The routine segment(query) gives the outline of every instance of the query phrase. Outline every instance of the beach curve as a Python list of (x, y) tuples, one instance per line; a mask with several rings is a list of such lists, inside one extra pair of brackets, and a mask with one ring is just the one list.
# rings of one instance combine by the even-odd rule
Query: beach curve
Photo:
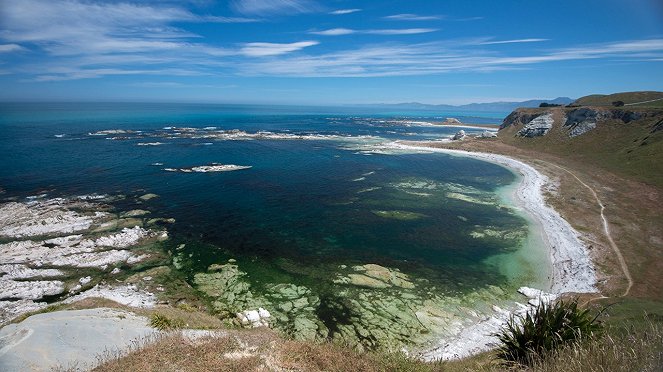
[[(518, 173), (522, 176), (516, 190), (514, 199), (519, 207), (541, 226), (542, 237), (550, 255), (551, 275), (549, 287), (537, 292), (540, 297), (550, 293), (549, 299), (568, 293), (597, 293), (595, 269), (585, 246), (579, 238), (580, 234), (556, 211), (547, 204), (541, 191), (543, 186), (549, 182), (548, 178), (526, 163), (503, 155), (488, 153), (446, 149), (392, 142), (389, 146), (401, 150), (422, 150), (456, 156), (470, 157), (500, 165)], [(492, 348), (496, 340), (493, 334), (501, 329), (514, 314), (521, 314), (529, 310), (518, 303), (511, 309), (502, 309), (494, 307), (495, 315), (470, 326), (453, 338), (441, 340), (433, 347), (418, 353), (419, 358), (429, 361), (456, 359), (466, 357)], [(520, 292), (527, 296), (531, 289), (521, 288)], [(533, 303), (537, 302), (535, 297)]]

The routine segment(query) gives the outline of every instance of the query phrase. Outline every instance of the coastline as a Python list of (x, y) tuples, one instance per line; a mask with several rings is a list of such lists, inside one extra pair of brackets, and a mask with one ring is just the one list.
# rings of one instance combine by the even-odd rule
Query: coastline
[[(396, 149), (407, 150), (423, 150), (457, 156), (470, 157), (500, 165), (521, 175), (513, 200), (517, 203), (517, 207), (524, 211), (540, 229), (545, 246), (548, 250), (551, 277), (548, 287), (537, 289), (522, 287), (517, 291), (529, 299), (529, 306), (535, 306), (541, 301), (549, 301), (568, 293), (597, 293), (595, 270), (584, 244), (580, 241), (578, 232), (556, 211), (547, 205), (541, 191), (543, 186), (550, 182), (548, 178), (526, 163), (503, 155), (412, 145), (393, 142), (391, 146)], [(513, 315), (522, 315), (531, 308), (517, 302), (510, 308), (505, 310), (493, 305), (494, 315), (467, 327), (453, 338), (441, 340), (434, 346), (418, 353), (419, 358), (428, 361), (458, 359), (491, 349), (496, 340), (492, 334), (499, 331)]]
[(400, 149), (416, 149), (449, 154), (449, 155), (471, 157), (500, 165), (517, 172), (522, 176), (520, 183), (516, 190), (516, 200), (519, 207), (541, 224), (544, 239), (550, 251), (552, 274), (550, 286), (547, 290), (556, 295), (567, 293), (593, 293), (597, 291), (596, 286), (595, 270), (583, 243), (579, 240), (579, 233), (556, 211), (547, 205), (541, 192), (542, 187), (549, 182), (548, 178), (529, 165), (518, 160), (502, 155), (487, 153), (447, 149), (424, 146), (407, 145), (395, 142), (394, 147)]
[[(578, 238), (578, 233), (553, 209), (546, 206), (541, 191), (548, 179), (529, 165), (506, 156), (484, 153), (453, 150), (391, 142), (383, 145), (385, 148), (446, 153), (450, 155), (471, 157), (503, 166), (521, 175), (508, 191), (514, 202), (524, 211), (541, 227), (541, 233), (549, 251), (552, 275), (550, 285), (535, 289), (523, 287), (518, 291), (524, 295), (523, 300), (534, 306), (539, 300), (547, 301), (561, 294), (571, 292), (595, 292), (594, 270), (583, 245)], [(492, 348), (496, 339), (491, 335), (498, 331), (513, 314), (522, 314), (532, 308), (517, 302), (514, 291), (514, 301), (507, 304), (499, 303), (503, 308), (492, 306), (492, 311), (484, 312), (479, 319), (473, 318), (472, 323), (466, 323), (455, 332), (441, 340), (432, 341), (424, 351), (413, 352), (412, 356), (429, 361), (442, 359), (446, 360), (466, 357)], [(91, 296), (115, 299), (128, 297), (124, 294), (135, 295), (139, 292), (137, 287), (125, 288), (116, 287), (110, 288), (96, 282), (87, 284), (89, 279), (81, 278), (80, 285), (76, 291), (83, 289)], [(90, 221), (90, 224), (99, 224), (114, 217), (105, 214), (96, 216), (100, 221)], [(150, 212), (135, 210), (120, 215), (127, 218)], [(155, 197), (148, 193), (137, 199), (144, 200)], [(125, 290), (123, 294), (116, 296), (107, 293)], [(71, 300), (82, 298), (82, 295), (71, 296)], [(147, 304), (153, 307), (155, 301), (151, 299)], [(86, 223), (81, 229), (92, 227)], [(68, 288), (75, 283), (66, 283)], [(133, 302), (124, 304), (135, 306)], [(77, 197), (85, 200), (89, 197)], [(535, 285), (528, 282), (523, 285)], [(131, 223), (135, 220), (125, 220)]]

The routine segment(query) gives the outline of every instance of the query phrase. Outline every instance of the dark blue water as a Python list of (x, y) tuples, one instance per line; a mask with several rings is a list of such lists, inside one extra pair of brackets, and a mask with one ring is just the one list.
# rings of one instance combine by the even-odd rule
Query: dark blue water
[[(518, 250), (518, 241), (499, 239), (477, 239), (470, 236), (479, 226), (508, 230), (524, 229), (524, 220), (496, 203), (474, 203), (447, 197), (452, 190), (465, 189), (483, 197), (514, 181), (514, 175), (504, 168), (480, 161), (437, 154), (384, 154), (361, 151), (363, 146), (400, 139), (414, 140), (435, 139), (451, 135), (458, 129), (413, 125), (404, 121), (427, 121), (447, 117), (443, 112), (430, 117), (410, 113), (386, 114), (345, 109), (211, 105), (34, 103), (0, 105), (0, 185), (8, 196), (26, 196), (47, 191), (49, 195), (112, 194), (137, 195), (153, 192), (161, 197), (145, 205), (157, 216), (174, 217), (177, 221), (169, 230), (171, 248), (185, 241), (191, 257), (188, 274), (203, 270), (207, 265), (232, 257), (246, 263), (244, 269), (255, 273), (252, 277), (256, 282), (276, 280), (307, 284), (314, 289), (319, 280), (296, 268), (373, 263), (398, 268), (412, 276), (425, 276), (445, 291), (467, 291), (491, 284), (509, 285), (497, 267), (485, 263), (491, 257)], [(166, 127), (191, 127), (204, 134), (204, 127), (216, 127), (216, 131), (237, 129), (249, 133), (268, 130), (273, 134), (286, 134), (336, 136), (315, 140), (254, 139), (238, 141), (178, 135)], [(164, 172), (164, 167), (183, 168), (213, 163), (245, 165), (253, 168), (239, 171), (215, 173)], [(498, 123), (500, 118), (460, 117), (473, 123)], [(130, 134), (89, 135), (94, 132), (111, 129), (132, 130)], [(417, 218), (389, 218), (389, 213), (404, 213)], [(416, 183), (427, 182), (438, 186), (416, 189)], [(162, 141), (160, 146), (137, 145)]]

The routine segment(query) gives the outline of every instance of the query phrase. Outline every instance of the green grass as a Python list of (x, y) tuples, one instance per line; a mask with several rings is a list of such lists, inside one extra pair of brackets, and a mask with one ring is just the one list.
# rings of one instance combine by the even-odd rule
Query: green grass
[[(663, 92), (649, 91), (640, 91), (638, 92), (626, 92), (607, 95), (591, 95), (580, 98), (575, 101), (572, 105), (585, 106), (612, 106), (612, 102), (621, 101), (628, 105), (629, 104), (659, 99), (663, 99)], [(624, 107), (622, 108), (635, 107), (656, 107), (663, 108), (663, 100), (659, 101)]]
[[(627, 178), (642, 181), (651, 185), (663, 188), (663, 162), (659, 161), (663, 153), (663, 130), (652, 132), (655, 124), (663, 119), (663, 110), (655, 109), (648, 109), (646, 117), (626, 124), (619, 120), (610, 120), (599, 122), (597, 128), (577, 137), (570, 138), (562, 123), (556, 123), (546, 136), (535, 138), (521, 138), (514, 135), (521, 126), (503, 129), (500, 133), (501, 140), (509, 144), (526, 149), (558, 155), (564, 157), (569, 157), (571, 161), (578, 161), (596, 166), (616, 173)], [(558, 109), (566, 112), (571, 109)]]

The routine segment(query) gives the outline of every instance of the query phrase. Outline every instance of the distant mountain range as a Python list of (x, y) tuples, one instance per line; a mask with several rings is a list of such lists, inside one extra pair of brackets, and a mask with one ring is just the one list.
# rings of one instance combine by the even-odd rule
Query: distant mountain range
[(565, 105), (574, 102), (574, 99), (566, 97), (560, 97), (550, 100), (542, 100), (538, 99), (519, 102), (503, 102), (481, 103), (476, 103), (461, 105), (451, 105), (441, 104), (437, 105), (425, 104), (415, 102), (409, 103), (385, 104), (372, 104), (352, 105), (358, 107), (365, 107), (388, 108), (404, 110), (433, 111), (445, 111), (474, 112), (478, 111), (495, 112), (509, 112), (522, 107), (537, 107), (543, 102), (555, 104), (561, 104)]

